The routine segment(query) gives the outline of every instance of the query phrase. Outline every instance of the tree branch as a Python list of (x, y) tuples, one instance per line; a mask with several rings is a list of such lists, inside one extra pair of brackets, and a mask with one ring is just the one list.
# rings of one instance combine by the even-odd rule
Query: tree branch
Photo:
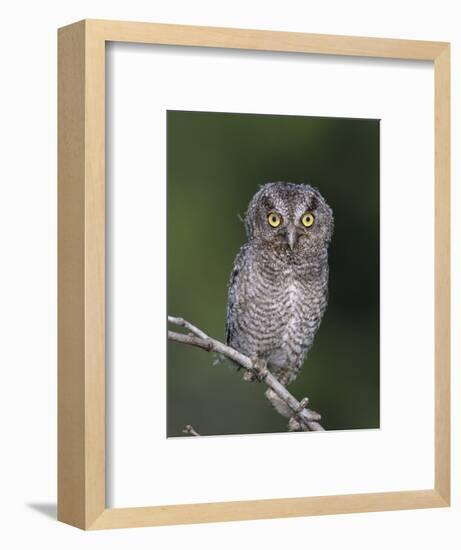
[[(260, 375), (251, 359), (245, 355), (215, 339), (211, 338), (198, 328), (193, 325), (189, 322), (181, 318), (169, 316), (168, 322), (189, 330), (191, 334), (183, 334), (172, 331), (168, 331), (168, 339), (177, 342), (197, 347), (203, 349), (208, 352), (215, 352), (226, 357), (251, 372), (255, 373), (256, 377)], [(293, 412), (293, 417), (300, 423), (302, 431), (325, 431), (318, 421), (322, 418), (317, 412), (306, 408), (308, 401), (306, 397), (300, 402), (277, 380), (273, 374), (268, 371), (264, 375), (264, 381), (267, 386), (273, 390), (278, 397), (284, 401)]]
[(182, 432), (188, 435), (199, 436), (201, 435), (190, 425), (186, 425)]

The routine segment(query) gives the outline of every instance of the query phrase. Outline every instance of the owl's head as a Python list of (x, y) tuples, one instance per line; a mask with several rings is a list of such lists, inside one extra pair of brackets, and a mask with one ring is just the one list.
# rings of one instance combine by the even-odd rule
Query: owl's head
[(318, 190), (310, 185), (279, 182), (264, 184), (254, 196), (250, 202), (245, 218), (247, 232), (249, 240), (254, 239), (294, 252), (302, 250), (325, 248), (331, 240), (334, 224), (332, 211)]

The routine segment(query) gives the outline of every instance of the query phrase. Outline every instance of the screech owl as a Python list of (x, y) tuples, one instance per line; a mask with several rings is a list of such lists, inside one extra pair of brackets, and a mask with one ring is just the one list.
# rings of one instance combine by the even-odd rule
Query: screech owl
[[(332, 211), (318, 190), (310, 185), (279, 182), (264, 184), (250, 201), (245, 218), (245, 223), (248, 240), (241, 248), (235, 259), (229, 282), (226, 333), (227, 344), (253, 359), (263, 363), (282, 384), (287, 385), (295, 379), (312, 344), (327, 306), (329, 269), (328, 260), (328, 247), (333, 233), (334, 221)], [(283, 415), (290, 419), (292, 412), (269, 388), (265, 394), (274, 407)], [(296, 421), (292, 418), (289, 425), (291, 429), (297, 429)], [(255, 378), (247, 372), (245, 378), (250, 380)]]

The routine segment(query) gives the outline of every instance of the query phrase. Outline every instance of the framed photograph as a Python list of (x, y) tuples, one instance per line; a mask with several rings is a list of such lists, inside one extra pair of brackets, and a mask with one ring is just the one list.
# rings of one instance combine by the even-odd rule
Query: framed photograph
[(93, 20), (86, 20), (58, 29), (59, 217), (58, 519), (84, 530), (450, 506), (450, 49), (448, 43)]

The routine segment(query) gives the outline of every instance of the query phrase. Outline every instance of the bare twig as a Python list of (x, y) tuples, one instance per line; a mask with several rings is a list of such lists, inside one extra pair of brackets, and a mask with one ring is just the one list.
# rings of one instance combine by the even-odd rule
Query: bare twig
[[(193, 334), (183, 334), (172, 331), (168, 331), (168, 339), (181, 343), (201, 348), (209, 352), (215, 352), (224, 356), (246, 369), (258, 375), (253, 361), (245, 355), (215, 339), (209, 337), (202, 331), (184, 319), (169, 316), (168, 321), (173, 324), (183, 327), (189, 330)], [(267, 371), (264, 376), (263, 380), (267, 386), (273, 390), (278, 397), (284, 401), (293, 412), (293, 415), (300, 424), (303, 431), (325, 431), (319, 422), (321, 416), (316, 412), (306, 408), (307, 402), (307, 397), (300, 402), (277, 380), (273, 374)]]
[(185, 434), (195, 436), (200, 436), (200, 434), (194, 429), (192, 425), (186, 425), (184, 429), (181, 431)]
[(190, 332), (203, 339), (207, 339), (208, 337), (204, 332), (187, 321), (182, 318), (178, 317), (168, 316), (168, 322), (185, 328), (189, 330)]

